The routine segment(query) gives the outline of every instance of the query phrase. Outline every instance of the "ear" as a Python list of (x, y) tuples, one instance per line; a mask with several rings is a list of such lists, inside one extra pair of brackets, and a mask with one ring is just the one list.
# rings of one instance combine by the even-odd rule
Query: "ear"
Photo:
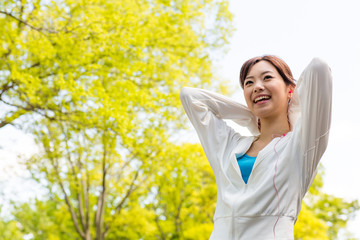
[(294, 91), (294, 86), (290, 85), (287, 87), (288, 91), (288, 96), (290, 100), (292, 97), (292, 95)]

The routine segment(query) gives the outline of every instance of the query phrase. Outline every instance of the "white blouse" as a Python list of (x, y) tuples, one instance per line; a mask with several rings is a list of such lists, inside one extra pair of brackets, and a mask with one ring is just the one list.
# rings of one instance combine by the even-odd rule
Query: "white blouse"
[(332, 83), (331, 71), (328, 65), (322, 60), (315, 57), (302, 73), (295, 89), (289, 111), (290, 122), (293, 130), (282, 137), (276, 137), (264, 148), (259, 152), (247, 184), (243, 181), (235, 154), (246, 154), (255, 138), (254, 136), (242, 136), (227, 125), (223, 119), (230, 119), (240, 125), (249, 129), (254, 135), (259, 135), (256, 118), (247, 107), (231, 99), (209, 91), (186, 87), (181, 90), (180, 98), (186, 113), (196, 130), (206, 155), (215, 175), (217, 187), (217, 204), (214, 216), (214, 227), (210, 239), (214, 240), (241, 239), (294, 239), (293, 227), (301, 208), (302, 200), (314, 179), (319, 161), (327, 146), (329, 133), (331, 115)]

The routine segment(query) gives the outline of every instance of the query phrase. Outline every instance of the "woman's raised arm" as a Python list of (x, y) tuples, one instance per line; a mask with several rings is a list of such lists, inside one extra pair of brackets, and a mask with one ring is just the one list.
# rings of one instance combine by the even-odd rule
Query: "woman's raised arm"
[(243, 105), (231, 99), (216, 93), (200, 89), (185, 87), (181, 90), (180, 97), (181, 101), (186, 113), (197, 132), (205, 153), (213, 168), (217, 167), (218, 163), (216, 160), (218, 154), (222, 152), (229, 142), (236, 136), (240, 137), (240, 135), (227, 125), (223, 119), (230, 119), (242, 126), (248, 127), (250, 131), (255, 132), (257, 131), (255, 116)]
[(318, 163), (326, 148), (328, 143), (329, 132), (331, 119), (332, 93), (332, 77), (330, 68), (325, 62), (318, 58), (314, 58), (300, 76), (294, 95), (294, 100), (297, 101), (300, 106), (301, 112), (300, 122), (297, 123), (298, 131), (301, 141), (301, 149), (303, 156), (303, 169), (306, 177), (304, 178), (303, 190), (307, 191), (315, 176)]

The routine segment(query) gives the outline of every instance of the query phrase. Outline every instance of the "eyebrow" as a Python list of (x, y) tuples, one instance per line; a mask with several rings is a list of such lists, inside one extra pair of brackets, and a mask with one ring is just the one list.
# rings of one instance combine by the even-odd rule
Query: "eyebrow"
[[(269, 73), (273, 73), (273, 71), (265, 71), (263, 72), (259, 75), (263, 75)], [(245, 80), (249, 78), (254, 78), (254, 76), (247, 76), (245, 79)]]

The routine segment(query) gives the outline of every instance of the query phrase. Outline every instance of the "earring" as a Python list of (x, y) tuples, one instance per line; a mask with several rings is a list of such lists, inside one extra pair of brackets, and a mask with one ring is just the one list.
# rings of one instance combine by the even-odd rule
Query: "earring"
[(290, 95), (290, 98), (288, 102), (287, 113), (287, 119), (290, 130), (291, 129), (291, 125), (289, 117), (289, 108), (291, 103), (292, 97), (292, 95), (293, 91), (291, 90), (289, 91)]
[(291, 90), (288, 92), (290, 93), (290, 97), (288, 103), (289, 105), (292, 98), (293, 91)]

